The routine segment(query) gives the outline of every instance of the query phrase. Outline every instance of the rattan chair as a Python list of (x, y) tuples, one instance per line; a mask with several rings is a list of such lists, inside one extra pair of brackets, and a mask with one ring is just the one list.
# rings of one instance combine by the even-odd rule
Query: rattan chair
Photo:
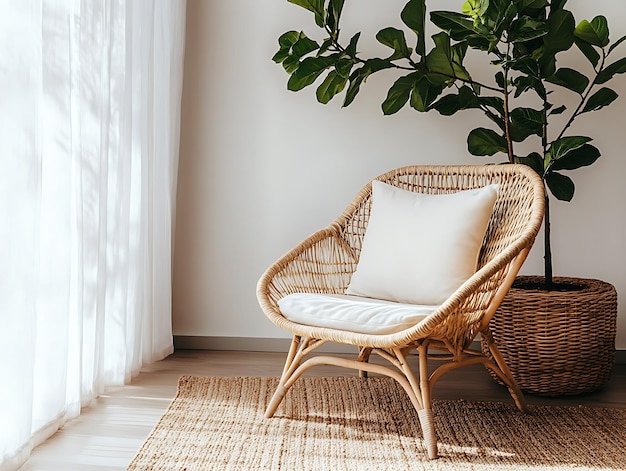
[[(261, 308), (274, 324), (292, 334), (293, 338), (278, 387), (266, 410), (266, 417), (272, 417), (287, 391), (304, 372), (315, 365), (327, 364), (355, 369), (364, 377), (369, 372), (393, 377), (405, 390), (417, 411), (428, 456), (433, 459), (439, 456), (432, 412), (432, 388), (442, 375), (459, 367), (482, 363), (505, 383), (518, 408), (526, 412), (526, 405), (522, 394), (492, 339), (489, 329), (489, 323), (514, 280), (532, 245), (542, 222), (544, 209), (544, 187), (539, 177), (528, 166), (503, 164), (478, 166), (414, 166), (397, 169), (379, 176), (375, 179), (409, 191), (431, 194), (446, 194), (468, 189), (480, 188), (493, 183), (499, 184), (498, 194), (479, 255), (477, 271), (433, 312), (415, 325), (390, 334), (375, 335), (303, 324), (291, 321), (282, 314), (278, 304), (280, 299), (292, 293), (343, 294), (357, 265), (370, 213), (372, 182), (367, 184), (343, 213), (327, 227), (309, 237), (281, 258), (264, 273), (258, 282), (257, 295)], [(355, 357), (351, 360), (344, 355), (310, 354), (327, 341), (355, 346)], [(479, 334), (487, 340), (494, 362), (470, 346)], [(419, 372), (415, 375), (408, 366), (407, 356), (419, 356)], [(389, 362), (388, 366), (368, 362), (373, 352)]]

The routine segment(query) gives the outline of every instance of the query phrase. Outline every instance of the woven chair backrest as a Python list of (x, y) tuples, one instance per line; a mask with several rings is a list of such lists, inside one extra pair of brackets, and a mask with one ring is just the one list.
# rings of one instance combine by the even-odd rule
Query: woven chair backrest
[[(375, 179), (407, 190), (427, 194), (442, 194), (483, 187), (493, 183), (499, 184), (498, 196), (482, 246), (477, 269), (482, 267), (516, 240), (533, 230), (533, 204), (536, 198), (544, 196), (537, 191), (541, 181), (529, 167), (522, 165), (484, 165), (480, 166), (413, 166), (396, 169), (379, 176)], [(371, 182), (361, 190), (353, 202), (337, 221), (342, 227), (342, 233), (357, 259), (360, 253), (362, 241), (366, 230), (371, 208)]]

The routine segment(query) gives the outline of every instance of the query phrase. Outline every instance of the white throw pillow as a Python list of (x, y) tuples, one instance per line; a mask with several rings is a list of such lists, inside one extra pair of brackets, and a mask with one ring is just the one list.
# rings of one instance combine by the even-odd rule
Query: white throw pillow
[(421, 194), (401, 189), (379, 181), (372, 181), (372, 207), (359, 261), (346, 293), (404, 303), (431, 305), (441, 304), (470, 277), (475, 273), (480, 250), (497, 195), (498, 185), (490, 185), (482, 188), (437, 195)]

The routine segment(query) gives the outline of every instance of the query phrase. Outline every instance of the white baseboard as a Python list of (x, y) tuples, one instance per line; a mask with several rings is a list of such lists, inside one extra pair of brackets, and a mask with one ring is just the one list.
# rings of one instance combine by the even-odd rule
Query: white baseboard
[[(193, 349), (200, 350), (214, 350), (233, 351), (231, 350), (258, 352), (279, 352), (284, 353), (288, 351), (291, 339), (269, 338), (231, 337), (189, 336), (174, 336), (174, 348), (181, 350)], [(352, 347), (329, 343), (321, 347), (318, 351), (329, 353), (354, 353), (356, 348)], [(626, 364), (626, 350), (617, 350), (615, 358), (617, 364)]]
[[(175, 350), (181, 349), (202, 350), (238, 351), (255, 352), (274, 352), (285, 353), (289, 350), (291, 339), (271, 338), (229, 337), (178, 336), (174, 336), (174, 346)], [(355, 353), (355, 347), (330, 343), (318, 348), (318, 352), (335, 353)]]

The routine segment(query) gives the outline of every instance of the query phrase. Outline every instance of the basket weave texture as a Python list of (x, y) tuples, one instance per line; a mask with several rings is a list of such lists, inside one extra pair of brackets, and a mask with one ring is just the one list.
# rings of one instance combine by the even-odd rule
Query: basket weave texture
[[(617, 294), (614, 286), (606, 282), (594, 279), (555, 277), (554, 282), (578, 285), (583, 288), (576, 291), (549, 291), (519, 287), (530, 284), (537, 286), (542, 277), (519, 276), (500, 306), (490, 325), (495, 340), (513, 375), (521, 389), (527, 392), (550, 396), (579, 394), (593, 391), (601, 387), (608, 381), (614, 363), (617, 310)], [(489, 354), (486, 344), (483, 339), (482, 347), (484, 354)]]

